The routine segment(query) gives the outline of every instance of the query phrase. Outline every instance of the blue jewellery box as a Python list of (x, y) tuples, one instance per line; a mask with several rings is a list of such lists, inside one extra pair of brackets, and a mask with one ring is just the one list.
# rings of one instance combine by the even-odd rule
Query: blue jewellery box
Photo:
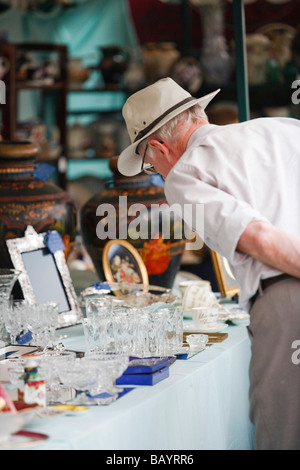
[(169, 377), (169, 367), (170, 363), (168, 358), (131, 358), (128, 368), (125, 371), (116, 381), (116, 385), (154, 385), (159, 382)]

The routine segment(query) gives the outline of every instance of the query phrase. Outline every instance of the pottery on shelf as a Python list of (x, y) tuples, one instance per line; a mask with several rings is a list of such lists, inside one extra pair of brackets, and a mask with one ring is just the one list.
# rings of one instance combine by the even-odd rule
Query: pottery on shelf
[(0, 146), (0, 268), (12, 267), (5, 240), (23, 237), (26, 227), (30, 224), (39, 233), (55, 230), (59, 233), (63, 240), (66, 248), (65, 252), (66, 257), (71, 250), (75, 239), (77, 224), (77, 215), (75, 207), (68, 193), (50, 181), (43, 181), (35, 177), (35, 161), (38, 151), (36, 145), (30, 142), (11, 142), (1, 141)]
[(82, 59), (80, 58), (70, 58), (68, 62), (68, 76), (69, 86), (70, 88), (74, 88), (81, 87), (84, 82), (89, 78), (90, 74), (90, 70), (82, 64)]
[(147, 43), (142, 49), (142, 61), (144, 68), (145, 77), (148, 84), (150, 84), (160, 79), (170, 75), (172, 68), (179, 58), (180, 54), (176, 47), (174, 43), (165, 41), (154, 43)]
[(95, 157), (109, 159), (120, 153), (125, 148), (130, 144), (130, 141), (126, 125), (124, 121), (112, 116), (106, 116), (105, 118), (101, 118), (92, 122), (87, 126), (90, 133), (91, 146), (95, 153)]
[(99, 69), (101, 72), (106, 87), (111, 88), (117, 88), (121, 86), (124, 74), (128, 67), (129, 63), (129, 54), (126, 49), (119, 46), (112, 45), (110, 46), (102, 47), (100, 48), (102, 55), (99, 65)]

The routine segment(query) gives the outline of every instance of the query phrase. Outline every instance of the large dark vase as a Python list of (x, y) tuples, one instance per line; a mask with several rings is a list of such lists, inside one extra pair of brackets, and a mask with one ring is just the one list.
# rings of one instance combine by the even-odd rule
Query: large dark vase
[[(166, 202), (163, 188), (153, 185), (149, 176), (145, 175), (129, 178), (122, 177), (116, 170), (116, 158), (112, 158), (110, 166), (114, 173), (114, 179), (107, 187), (96, 194), (83, 206), (81, 213), (81, 231), (84, 244), (93, 262), (100, 280), (105, 280), (102, 262), (103, 248), (109, 239), (120, 238), (126, 238), (138, 251), (146, 266), (150, 284), (169, 288), (173, 286), (174, 279), (180, 265), (181, 258), (185, 247), (185, 240), (173, 235), (182, 232), (182, 220), (174, 216)], [(130, 208), (138, 207), (134, 204), (142, 204), (143, 219), (147, 221), (143, 226), (146, 231), (138, 228), (140, 235), (136, 238), (136, 232), (132, 233), (132, 225), (134, 228), (137, 218), (135, 209), (133, 215), (129, 215)], [(100, 222), (107, 229), (107, 238), (97, 236), (97, 227)], [(169, 236), (165, 237), (166, 232), (163, 228), (163, 221), (170, 220)], [(126, 196), (126, 206), (120, 202), (120, 196)], [(116, 231), (109, 231), (109, 227), (114, 228), (114, 221), (116, 221)], [(159, 216), (155, 217), (155, 212), (159, 206)], [(160, 222), (153, 226), (153, 218)], [(103, 212), (106, 207), (107, 212)]]
[(34, 176), (35, 161), (38, 150), (34, 144), (29, 142), (0, 142), (0, 267), (11, 267), (11, 261), (6, 246), (6, 239), (23, 237), (27, 226), (31, 224), (38, 233), (46, 232), (50, 230), (57, 230), (63, 239), (66, 248), (65, 253), (67, 257), (72, 248), (76, 233), (77, 221), (76, 209), (70, 197), (67, 193), (50, 181), (41, 181)]

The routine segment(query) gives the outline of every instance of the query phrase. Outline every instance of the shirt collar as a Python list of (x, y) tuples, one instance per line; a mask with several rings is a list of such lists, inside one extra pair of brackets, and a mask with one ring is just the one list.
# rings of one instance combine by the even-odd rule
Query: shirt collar
[(197, 141), (197, 145), (199, 145), (199, 141), (198, 139), (207, 135), (207, 133), (217, 126), (213, 124), (208, 123), (206, 124), (205, 124), (196, 129), (190, 137), (187, 144), (186, 150), (193, 145), (194, 142)]
[(198, 145), (199, 147), (199, 139), (202, 135), (202, 137), (206, 136), (208, 132), (209, 132), (214, 128), (218, 127), (219, 126), (212, 124), (208, 123), (203, 125), (196, 129), (190, 137), (187, 144), (185, 152), (182, 155), (171, 169), (167, 176), (165, 180), (165, 184), (167, 183), (169, 175), (173, 173), (174, 168), (181, 162), (182, 162), (182, 158), (187, 150), (192, 147), (195, 142), (197, 147)]

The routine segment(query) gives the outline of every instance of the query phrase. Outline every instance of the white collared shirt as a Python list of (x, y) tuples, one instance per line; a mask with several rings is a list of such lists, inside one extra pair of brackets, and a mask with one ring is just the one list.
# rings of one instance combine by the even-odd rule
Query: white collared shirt
[[(165, 182), (165, 193), (169, 205), (178, 204), (183, 208), (184, 204), (204, 204), (204, 242), (212, 249), (228, 259), (232, 271), (241, 289), (241, 302), (246, 308), (250, 298), (257, 292), (260, 279), (268, 278), (280, 273), (235, 250), (238, 240), (249, 223), (256, 220), (264, 220), (295, 235), (300, 236), (300, 121), (288, 118), (259, 118), (241, 123), (219, 126), (208, 124), (197, 129), (190, 138), (185, 152), (170, 171)], [(198, 232), (194, 219), (185, 222)]]

